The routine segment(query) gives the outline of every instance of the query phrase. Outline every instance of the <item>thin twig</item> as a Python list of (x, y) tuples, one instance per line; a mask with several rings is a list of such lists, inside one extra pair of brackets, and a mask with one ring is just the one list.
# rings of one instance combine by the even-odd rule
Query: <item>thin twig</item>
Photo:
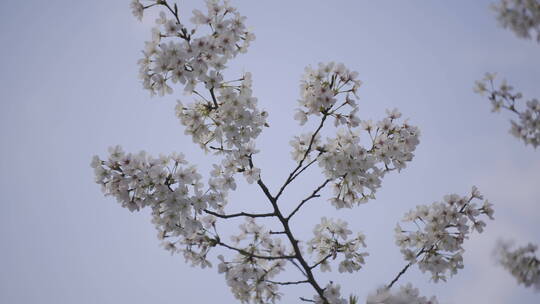
[(312, 192), (312, 194), (303, 200), (301, 202), (291, 213), (286, 219), (288, 220), (286, 221), (290, 220), (295, 213), (298, 212), (301, 207), (308, 201), (321, 195), (316, 194), (325, 187), (331, 180), (332, 179), (327, 179), (327, 180)]
[(296, 257), (297, 256), (263, 256), (254, 254), (242, 249), (237, 248), (229, 245), (222, 242), (217, 242), (217, 245), (219, 245), (238, 252), (243, 255), (253, 258), (264, 259), (269, 260), (288, 259), (292, 259)]
[(315, 268), (326, 261), (326, 260), (334, 255), (335, 254), (328, 254), (327, 256), (322, 259), (318, 262), (316, 263), (312, 266), (309, 268), (313, 269)]
[(322, 152), (316, 157), (309, 163), (305, 166), (292, 177), (291, 181), (293, 180), (304, 171), (308, 168), (314, 163), (317, 161), (318, 156), (319, 156), (323, 153)]
[[(390, 289), (399, 279), (408, 269), (413, 263), (413, 261), (411, 261), (405, 266), (387, 286), (388, 289)], [(434, 245), (428, 250), (426, 250), (424, 246), (416, 255), (416, 259), (417, 258), (424, 253), (427, 252), (431, 251), (434, 247)]]
[(407, 270), (412, 264), (411, 262), (407, 264), (396, 276), (390, 283), (387, 287), (389, 290), (399, 279)]
[(252, 218), (267, 217), (271, 217), (275, 216), (275, 213), (265, 213), (259, 214), (247, 213), (243, 212), (232, 214), (220, 214), (210, 210), (204, 209), (203, 211), (208, 214), (221, 218), (225, 219), (239, 217), (243, 216)]
[(309, 283), (309, 281), (307, 280), (297, 281), (293, 281), (281, 282), (277, 281), (265, 280), (266, 282), (279, 285), (293, 285)]
[(291, 262), (306, 278), (307, 276), (307, 275), (303, 269), (293, 260), (289, 260), (289, 262)]
[(327, 117), (327, 114), (323, 114), (323, 116), (320, 123), (318, 127), (311, 137), (308, 147), (303, 157), (300, 161), (297, 166), (289, 175), (285, 182), (280, 189), (274, 198), (278, 199), (281, 195), (285, 189), (298, 175), (295, 175), (297, 171), (301, 168), (303, 164), (310, 152), (311, 152), (314, 141), (316, 137), (322, 128)]

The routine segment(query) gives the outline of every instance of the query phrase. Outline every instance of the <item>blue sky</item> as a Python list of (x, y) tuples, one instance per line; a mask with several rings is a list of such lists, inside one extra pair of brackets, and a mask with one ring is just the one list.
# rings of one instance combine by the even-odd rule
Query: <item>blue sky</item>
[[(405, 264), (393, 241), (393, 227), (405, 212), (419, 204), (429, 204), (449, 193), (465, 194), (475, 184), (495, 206), (495, 221), (490, 221), (483, 235), (474, 234), (465, 244), (465, 268), (445, 284), (430, 283), (429, 276), (413, 268), (402, 279), (402, 283), (411, 282), (426, 295), (436, 295), (442, 303), (538, 303), (540, 294), (517, 285), (513, 278), (492, 261), (491, 252), (497, 238), (515, 239), (519, 243), (540, 242), (540, 152), (524, 145), (508, 133), (510, 115), (491, 113), (488, 101), (472, 92), (473, 83), (486, 72), (497, 72), (530, 98), (540, 96), (540, 44), (520, 39), (498, 26), (487, 1), (271, 1), (233, 1), (257, 36), (248, 53), (230, 62), (229, 77), (246, 70), (253, 73), (255, 95), (269, 114), (270, 127), (259, 137), (258, 146), (263, 151), (256, 157), (266, 181), (274, 191), (293, 166), (288, 143), (292, 136), (309, 131), (309, 126), (301, 129), (292, 118), (297, 105), (299, 80), (306, 65), (329, 61), (342, 62), (359, 73), (364, 85), (360, 90), (360, 118), (381, 119), (386, 108), (396, 107), (423, 131), (414, 161), (404, 171), (386, 176), (376, 200), (353, 209), (336, 211), (323, 199), (312, 203), (292, 226), (305, 239), (322, 215), (346, 218), (353, 230), (365, 232), (369, 255), (366, 267), (357, 274), (321, 276), (321, 280), (332, 280), (341, 284), (344, 294), (355, 293), (364, 299), (368, 292), (389, 281)], [(106, 147), (120, 143), (128, 151), (146, 150), (154, 154), (180, 151), (206, 175), (216, 158), (206, 155), (193, 145), (174, 116), (175, 99), (188, 100), (183, 94), (152, 99), (137, 80), (137, 62), (145, 40), (149, 39), (153, 17), (140, 24), (130, 13), (128, 1), (8, 1), (0, 12), (0, 60), (3, 68), (0, 74), (0, 142), (0, 188), (3, 193), (0, 208), (0, 303), (236, 303), (216, 268), (201, 270), (188, 267), (181, 256), (171, 256), (160, 247), (148, 213), (131, 214), (100, 192), (89, 164), (92, 154), (106, 155)], [(266, 208), (259, 190), (243, 182), (229, 203), (231, 210)], [(296, 202), (321, 181), (320, 171), (312, 170), (288, 192), (284, 204)], [(298, 296), (312, 296), (311, 289), (283, 288), (286, 303), (295, 302)], [(183, 1), (180, 7), (187, 15), (196, 5)]]

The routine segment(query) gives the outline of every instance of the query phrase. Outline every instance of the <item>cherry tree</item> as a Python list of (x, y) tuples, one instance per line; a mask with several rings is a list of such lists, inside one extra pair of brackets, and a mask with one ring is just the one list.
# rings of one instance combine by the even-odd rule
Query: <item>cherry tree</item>
[[(95, 171), (96, 180), (106, 195), (114, 197), (120, 205), (133, 212), (146, 208), (152, 209), (152, 220), (164, 248), (174, 254), (179, 253), (193, 266), (204, 268), (217, 263), (218, 272), (223, 274), (232, 293), (242, 303), (274, 303), (282, 299), (282, 289), (301, 284), (310, 285), (314, 294), (301, 297), (301, 301), (317, 303), (358, 303), (358, 296), (344, 297), (338, 282), (322, 282), (317, 274), (335, 269), (341, 273), (353, 273), (362, 269), (368, 255), (364, 233), (351, 231), (344, 220), (324, 217), (313, 229), (312, 239), (300, 240), (291, 223), (312, 200), (319, 198), (324, 188), (331, 187), (333, 191), (327, 202), (338, 209), (350, 209), (373, 200), (386, 175), (403, 170), (414, 157), (414, 152), (419, 142), (420, 130), (403, 118), (397, 109), (387, 110), (385, 118), (376, 122), (360, 118), (357, 101), (361, 83), (356, 72), (349, 70), (344, 64), (324, 63), (307, 67), (300, 83), (300, 98), (295, 118), (301, 126), (311, 121), (317, 126), (314, 130), (293, 136), (291, 141), (292, 157), (296, 164), (275, 191), (264, 182), (262, 169), (258, 166), (256, 139), (267, 125), (268, 113), (258, 107), (257, 98), (253, 96), (251, 74), (247, 72), (227, 80), (225, 73), (230, 60), (247, 51), (255, 36), (246, 27), (246, 18), (226, 2), (206, 0), (206, 11), (194, 10), (189, 22), (180, 18), (179, 7), (164, 0), (133, 0), (130, 5), (133, 13), (140, 21), (148, 9), (160, 8), (159, 17), (138, 63), (143, 87), (153, 95), (171, 95), (178, 86), (192, 97), (189, 102), (177, 101), (176, 114), (187, 135), (204, 151), (220, 157), (207, 178), (179, 152), (154, 157), (144, 152), (128, 153), (119, 146), (111, 147), (106, 158), (94, 157), (91, 164)], [(397, 288), (396, 283), (409, 268), (417, 265), (422, 272), (428, 272), (434, 282), (444, 281), (463, 268), (464, 241), (474, 232), (481, 233), (486, 225), (484, 218), (493, 219), (493, 206), (473, 187), (470, 193), (463, 196), (455, 194), (446, 195), (441, 202), (420, 206), (404, 215), (403, 223), (396, 226), (395, 237), (406, 262), (404, 268), (379, 289), (367, 296), (367, 303), (437, 303), (436, 297), (427, 298), (409, 283)], [(263, 213), (244, 211), (236, 213), (227, 212), (228, 194), (237, 190), (237, 179), (242, 177), (260, 190), (267, 203), (268, 211)], [(315, 164), (319, 166), (322, 176), (320, 184), (306, 195), (291, 212), (285, 212), (281, 202), (289, 186), (300, 179), (303, 173)], [(219, 232), (222, 221), (243, 218), (237, 234), (228, 237)], [(291, 281), (281, 280), (284, 271), (295, 271), (302, 279)], [(262, 224), (261, 220), (274, 220), (281, 228), (272, 231)], [(335, 136), (322, 138), (322, 128), (335, 128)]]

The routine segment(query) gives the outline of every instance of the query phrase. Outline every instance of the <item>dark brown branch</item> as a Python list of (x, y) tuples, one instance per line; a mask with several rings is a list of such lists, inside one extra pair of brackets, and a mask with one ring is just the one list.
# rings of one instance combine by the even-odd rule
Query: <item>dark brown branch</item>
[(411, 262), (407, 264), (396, 276), (390, 283), (387, 287), (389, 290), (399, 279), (408, 269), (412, 264)]
[(226, 149), (222, 147), (219, 147), (209, 146), (210, 149), (224, 152), (231, 152), (234, 151), (230, 149)]
[[(311, 270), (308, 264), (302, 255), (302, 252), (298, 246), (298, 242), (292, 233), (287, 219), (282, 214), (277, 202), (278, 198), (273, 196), (260, 176), (257, 184), (261, 189), (273, 207), (275, 215), (282, 224), (284, 233), (286, 235), (294, 250), (295, 254), (294, 258), (301, 264), (297, 266), (293, 259), (289, 259), (293, 264), (299, 268), (302, 273), (306, 276), (307, 280), (312, 286), (324, 302), (325, 304), (329, 303), (324, 295), (324, 289), (320, 287), (318, 283), (315, 279)], [(249, 164), (252, 169), (254, 166), (252, 157), (250, 154), (249, 159)], [(318, 132), (322, 127), (326, 116), (324, 116), (320, 125), (316, 132)], [(290, 179), (297, 170), (296, 170), (288, 177)], [(290, 181), (284, 185), (285, 187)]]
[(257, 183), (262, 190), (265, 195), (272, 204), (275, 200), (275, 199), (271, 194), (269, 190), (262, 180), (263, 179), (259, 179), (257, 182)]
[(324, 303), (328, 303), (324, 294), (324, 290), (319, 285), (315, 279), (313, 274), (306, 261), (302, 255), (302, 252), (298, 246), (298, 242), (292, 233), (290, 227), (286, 218), (282, 214), (277, 203), (277, 199), (272, 197), (269, 192), (266, 186), (261, 179), (257, 182), (263, 191), (268, 197), (270, 202), (274, 208), (276, 215), (282, 224), (286, 235), (288, 238), (294, 250), (296, 259), (300, 264), (304, 271), (308, 281), (316, 291), (319, 296), (323, 299)]
[(217, 99), (214, 92), (214, 88), (212, 87), (213, 88), (209, 89), (215, 109), (217, 109), (219, 107), (217, 101)]
[(310, 299), (305, 299), (307, 298), (300, 297), (299, 299), (302, 301), (308, 302), (315, 303), (315, 301)]
[(271, 231), (268, 233), (273, 234), (286, 234), (286, 232), (284, 231)]

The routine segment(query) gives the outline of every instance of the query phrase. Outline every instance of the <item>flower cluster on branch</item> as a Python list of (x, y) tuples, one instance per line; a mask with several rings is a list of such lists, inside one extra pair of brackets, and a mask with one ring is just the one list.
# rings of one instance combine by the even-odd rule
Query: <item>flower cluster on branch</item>
[(503, 27), (511, 29), (518, 37), (528, 39), (536, 37), (536, 41), (540, 42), (540, 2), (537, 0), (502, 0), (497, 4), (493, 5), (493, 8), (498, 14), (497, 18), (499, 22)]
[(284, 269), (287, 260), (294, 259), (294, 254), (282, 244), (281, 239), (272, 237), (270, 231), (263, 226), (257, 224), (253, 218), (247, 218), (245, 223), (240, 226), (240, 234), (231, 238), (237, 247), (242, 243), (246, 243), (246, 246), (240, 246), (241, 250), (232, 261), (226, 261), (222, 255), (218, 256), (221, 262), (218, 267), (219, 273), (225, 273), (226, 281), (235, 297), (243, 302), (266, 303), (270, 301), (273, 303), (281, 298), (281, 293), (278, 292), (278, 286), (281, 283), (271, 280)]
[(412, 223), (417, 230), (404, 230), (398, 223), (395, 230), (396, 244), (400, 247), (405, 259), (409, 262), (407, 268), (411, 265), (417, 263), (422, 272), (430, 272), (434, 282), (441, 280), (446, 281), (447, 276), (456, 274), (459, 268), (463, 268), (463, 243), (473, 229), (481, 233), (486, 225), (484, 221), (479, 219), (482, 214), (493, 220), (494, 211), (491, 204), (486, 200), (480, 205), (475, 202), (484, 198), (474, 186), (469, 196), (460, 196), (456, 194), (446, 195), (443, 202), (436, 202), (429, 206), (421, 205), (410, 211), (405, 216), (403, 221)]
[(355, 204), (365, 203), (370, 199), (375, 197), (375, 193), (381, 185), (382, 178), (389, 172), (393, 170), (400, 170), (406, 167), (406, 163), (412, 160), (414, 156), (413, 152), (418, 144), (420, 132), (418, 128), (405, 122), (398, 124), (396, 120), (402, 115), (396, 110), (386, 112), (389, 116), (374, 125), (369, 121), (362, 121), (363, 128), (369, 135), (371, 139), (370, 147), (365, 147), (360, 144), (360, 135), (358, 130), (344, 129), (339, 129), (335, 138), (329, 138), (322, 148), (323, 152), (318, 159), (318, 164), (323, 170), (327, 178), (335, 180), (333, 186), (335, 196), (329, 200), (335, 208), (350, 208)]
[(514, 249), (511, 242), (500, 241), (497, 245), (495, 251), (497, 262), (501, 265), (515, 277), (519, 284), (522, 284), (527, 287), (534, 287), (535, 290), (540, 291), (540, 259), (535, 254), (539, 246), (530, 243), (525, 246), (519, 247)]
[(222, 178), (216, 177), (212, 178), (210, 183), (221, 187), (210, 186), (207, 190), (201, 181), (202, 177), (193, 166), (188, 165), (182, 154), (175, 154), (154, 158), (143, 152), (137, 154), (125, 153), (120, 146), (109, 148), (110, 155), (105, 161), (95, 156), (91, 164), (94, 169), (97, 183), (101, 185), (104, 193), (115, 197), (122, 206), (132, 211), (147, 207), (152, 209), (152, 220), (158, 231), (158, 238), (162, 240), (163, 247), (173, 253), (182, 252), (185, 258), (194, 265), (209, 266), (210, 262), (206, 258), (208, 252), (215, 244), (209, 231), (215, 220), (214, 216), (208, 213), (218, 214), (223, 212), (223, 208), (226, 204), (227, 190), (226, 182)]
[(517, 114), (519, 121), (511, 120), (511, 126), (510, 133), (521, 140), (526, 144), (530, 144), (535, 148), (540, 145), (540, 102), (535, 98), (526, 102), (524, 109), (517, 108), (517, 102), (523, 97), (521, 92), (515, 93), (513, 86), (509, 85), (503, 80), (497, 89), (494, 84), (495, 74), (490, 73), (486, 73), (485, 77), (481, 80), (476, 82), (475, 92), (482, 94), (487, 93), (492, 105), (492, 112), (499, 112), (501, 108)]
[(349, 239), (349, 235), (353, 232), (347, 228), (348, 224), (342, 220), (334, 220), (323, 217), (320, 224), (317, 224), (313, 230), (314, 236), (308, 243), (308, 253), (316, 253), (318, 263), (311, 267), (320, 266), (321, 271), (331, 271), (329, 259), (335, 260), (338, 255), (343, 255), (343, 259), (339, 265), (339, 273), (346, 272), (352, 273), (359, 270), (365, 262), (364, 258), (369, 253), (358, 251), (362, 248), (366, 248), (365, 237), (362, 233), (357, 233), (356, 237)]
[(394, 291), (386, 287), (379, 288), (375, 293), (370, 294), (367, 299), (366, 304), (437, 304), (438, 302), (435, 296), (433, 296), (429, 299), (425, 297), (420, 295), (418, 289), (413, 287), (412, 284), (409, 283), (404, 286), (401, 286), (398, 291)]
[[(227, 4), (217, 1), (206, 1), (207, 7), (207, 14), (196, 9), (191, 20), (197, 27), (189, 29), (179, 21), (179, 14), (176, 4), (173, 9), (165, 0), (144, 1), (149, 4), (145, 7), (139, 0), (132, 0), (132, 6), (137, 17), (142, 17), (141, 9), (145, 9), (155, 6), (162, 6), (168, 9), (172, 14), (173, 18), (168, 18), (165, 12), (161, 12), (152, 31), (152, 40), (147, 42), (143, 52), (144, 56), (139, 62), (140, 70), (140, 76), (143, 80), (144, 88), (155, 94), (163, 95), (172, 93), (171, 83), (183, 85), (186, 92), (193, 93), (199, 83), (203, 83), (207, 89), (218, 88), (223, 79), (220, 73), (226, 66), (227, 61), (234, 57), (240, 52), (245, 52), (250, 42), (254, 39), (254, 35), (247, 30), (244, 23), (245, 17), (241, 16), (235, 9)], [(203, 26), (208, 26), (207, 35), (194, 36), (204, 31)]]
[(330, 282), (325, 286), (324, 291), (324, 297), (318, 296), (320, 295), (315, 295), (314, 300), (310, 301), (316, 304), (347, 304), (347, 300), (344, 299), (341, 295), (341, 287), (337, 284)]
[[(401, 123), (396, 122), (402, 115), (397, 109), (387, 110), (387, 117), (375, 124), (371, 120), (363, 121), (357, 117), (358, 108), (356, 98), (356, 93), (361, 84), (357, 77), (357, 73), (349, 70), (342, 64), (331, 63), (319, 64), (317, 69), (308, 66), (300, 88), (301, 92), (300, 107), (294, 117), (303, 125), (311, 116), (321, 116), (321, 122), (315, 132), (295, 136), (290, 143), (293, 148), (292, 157), (298, 161), (315, 159), (329, 180), (333, 181), (335, 196), (329, 200), (337, 208), (350, 208), (356, 204), (367, 202), (381, 185), (381, 180), (388, 171), (405, 169), (407, 163), (413, 159), (413, 153), (419, 142), (420, 130), (406, 121)], [(330, 117), (334, 119), (334, 125), (340, 127), (335, 138), (329, 138), (323, 144), (319, 132), (326, 120)], [(360, 142), (362, 130), (369, 139), (367, 146), (363, 146)]]

